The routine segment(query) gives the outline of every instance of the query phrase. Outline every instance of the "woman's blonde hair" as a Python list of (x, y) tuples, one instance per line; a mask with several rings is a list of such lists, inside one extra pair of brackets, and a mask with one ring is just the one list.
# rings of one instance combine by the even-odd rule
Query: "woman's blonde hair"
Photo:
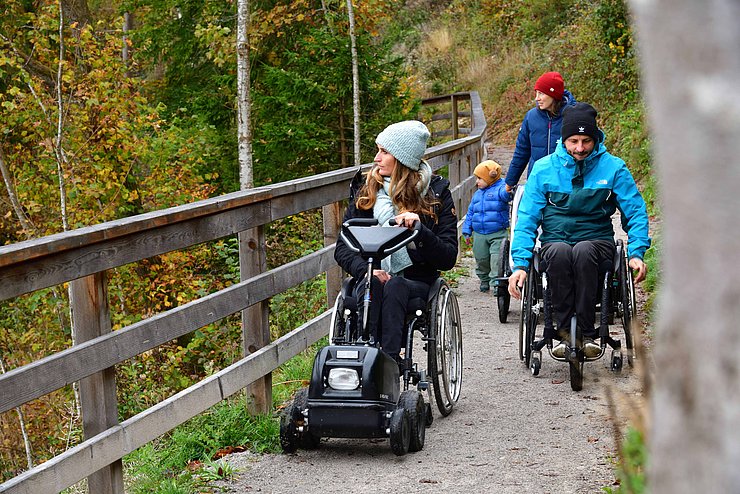
[[(411, 212), (432, 217), (436, 223), (437, 219), (435, 207), (439, 202), (429, 188), (423, 195), (419, 190), (419, 184), (422, 178), (420, 173), (402, 165), (397, 159), (396, 165), (390, 177), (391, 189), (390, 197), (393, 204), (398, 208), (399, 212)], [(358, 197), (356, 201), (356, 207), (361, 210), (371, 210), (376, 202), (378, 191), (383, 187), (384, 177), (380, 175), (378, 167), (374, 165), (366, 175), (365, 182), (358, 192)]]

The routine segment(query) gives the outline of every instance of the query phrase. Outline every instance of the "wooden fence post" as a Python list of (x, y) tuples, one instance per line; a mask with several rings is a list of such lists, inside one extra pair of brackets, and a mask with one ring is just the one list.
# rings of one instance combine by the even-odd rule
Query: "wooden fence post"
[[(269, 315), (269, 301), (264, 301), (242, 310), (242, 329), (243, 353), (245, 357), (255, 352), (270, 343)], [(240, 273), (242, 282), (267, 270), (264, 231), (265, 227), (261, 226), (239, 233)], [(247, 408), (252, 415), (268, 413), (272, 407), (272, 373), (268, 374), (248, 385), (246, 389), (247, 395)]]
[(452, 105), (451, 112), (452, 118), (451, 116), (452, 130), (452, 139), (455, 140), (459, 138), (458, 108), (458, 99), (454, 93), (451, 97), (451, 101)]
[[(343, 213), (342, 202), (336, 202), (322, 207), (324, 246), (328, 246), (336, 242), (343, 217)], [(327, 270), (326, 279), (327, 308), (331, 309), (340, 290), (343, 275), (340, 267), (337, 265)]]
[[(76, 345), (111, 332), (111, 327), (107, 288), (106, 272), (102, 271), (70, 282), (71, 291), (73, 324), (75, 329)], [(118, 414), (116, 394), (115, 368), (111, 367), (89, 376), (79, 381), (79, 387), (83, 424), (84, 438), (88, 439), (118, 424)], [(88, 493), (93, 494), (124, 494), (122, 461), (120, 459), (88, 476)]]

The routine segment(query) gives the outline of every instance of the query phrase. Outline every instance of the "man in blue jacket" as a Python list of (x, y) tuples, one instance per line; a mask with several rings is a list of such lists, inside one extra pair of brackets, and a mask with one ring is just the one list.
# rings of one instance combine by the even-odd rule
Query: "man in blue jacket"
[[(618, 208), (622, 215), (622, 224), (628, 235), (629, 267), (636, 272), (635, 282), (643, 281), (648, 270), (642, 258), (650, 243), (648, 219), (645, 203), (624, 161), (608, 153), (603, 143), (605, 134), (597, 127), (595, 108), (586, 103), (578, 103), (565, 109), (560, 138), (554, 153), (538, 160), (527, 182), (519, 208), (511, 249), (514, 268), (509, 280), (509, 293), (518, 300), (529, 269), (538, 229), (541, 225), (541, 258), (545, 264), (553, 305), (553, 318), (558, 334), (544, 337), (565, 340), (569, 331), (571, 317), (575, 314), (584, 339), (583, 350), (587, 357), (597, 356), (601, 349), (594, 341), (598, 333), (594, 327), (599, 265), (606, 260), (611, 261), (615, 254), (614, 230), (611, 217)], [(563, 357), (565, 350), (563, 341), (553, 349), (553, 355)]]

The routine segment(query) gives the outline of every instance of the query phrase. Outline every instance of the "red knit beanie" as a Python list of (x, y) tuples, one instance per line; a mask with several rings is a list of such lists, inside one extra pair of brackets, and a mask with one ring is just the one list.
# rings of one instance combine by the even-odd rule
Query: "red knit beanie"
[(562, 99), (564, 91), (564, 82), (560, 73), (556, 72), (547, 72), (538, 78), (534, 86), (534, 89), (554, 98), (557, 102)]

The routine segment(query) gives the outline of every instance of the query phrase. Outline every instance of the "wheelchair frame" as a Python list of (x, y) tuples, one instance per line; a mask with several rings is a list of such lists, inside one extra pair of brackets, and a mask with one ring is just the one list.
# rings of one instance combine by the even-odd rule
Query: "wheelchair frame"
[[(625, 342), (627, 363), (633, 366), (634, 350), (631, 330), (636, 311), (635, 287), (632, 273), (629, 267), (627, 250), (622, 239), (617, 239), (615, 257), (610, 266), (600, 270), (599, 298), (595, 310), (599, 316), (599, 335), (601, 351), (597, 357), (585, 357), (582, 347), (582, 337), (576, 323), (576, 315), (571, 320), (570, 341), (576, 343), (566, 348), (565, 357), (557, 357), (552, 354), (552, 338), (536, 339), (537, 325), (543, 323), (543, 334), (554, 334), (552, 318), (552, 308), (549, 298), (546, 273), (540, 272), (539, 259), (539, 242), (535, 247), (529, 275), (527, 276), (520, 303), (518, 356), (536, 377), (539, 373), (542, 365), (542, 349), (546, 348), (552, 358), (569, 364), (570, 383), (573, 390), (578, 391), (583, 387), (583, 363), (598, 360), (604, 356), (608, 346), (612, 349), (610, 367), (615, 373), (622, 370), (625, 354), (622, 350), (621, 341), (611, 337), (609, 329), (616, 317), (621, 319)], [(494, 294), (498, 299), (499, 318), (502, 323), (506, 322), (509, 310), (510, 298), (508, 291), (508, 279), (512, 272), (510, 249), (516, 218), (516, 208), (523, 192), (523, 187), (519, 186), (514, 202), (511, 228), (512, 238), (503, 242), (500, 257), (499, 277), (494, 281)]]
[(632, 320), (635, 314), (634, 284), (628, 265), (627, 253), (623, 242), (620, 238), (616, 243), (615, 257), (609, 268), (601, 271), (600, 297), (594, 309), (599, 316), (599, 336), (601, 351), (596, 357), (585, 357), (582, 346), (583, 338), (577, 325), (575, 315), (571, 318), (570, 333), (571, 344), (566, 347), (564, 358), (552, 354), (553, 343), (551, 338), (536, 340), (537, 326), (542, 321), (544, 334), (554, 334), (551, 305), (546, 273), (539, 271), (539, 249), (536, 249), (534, 259), (522, 294), (519, 339), (520, 358), (535, 377), (539, 374), (542, 364), (542, 351), (545, 347), (552, 358), (569, 364), (571, 388), (576, 391), (581, 390), (583, 385), (583, 363), (599, 360), (607, 353), (607, 345), (611, 350), (610, 369), (616, 373), (622, 370), (625, 354), (622, 349), (621, 340), (612, 338), (609, 329), (615, 318), (620, 317), (625, 340), (627, 363), (632, 366), (634, 352), (631, 331)]

